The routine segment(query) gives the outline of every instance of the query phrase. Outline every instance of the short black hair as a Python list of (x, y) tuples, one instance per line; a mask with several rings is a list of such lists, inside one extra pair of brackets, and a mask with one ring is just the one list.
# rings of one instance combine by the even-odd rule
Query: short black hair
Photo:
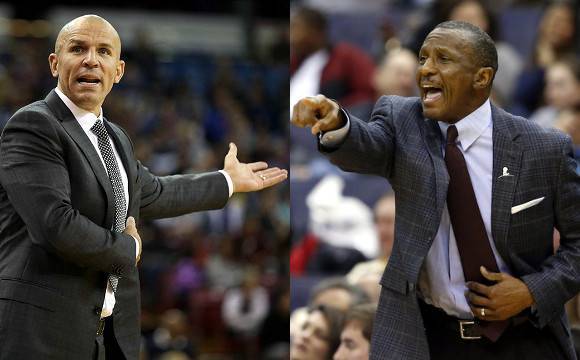
[(303, 6), (292, 9), (291, 16), (299, 18), (308, 26), (312, 29), (317, 31), (321, 33), (325, 33), (327, 28), (327, 21), (325, 15), (321, 12), (316, 9), (309, 7)]
[(446, 29), (462, 31), (468, 34), (473, 41), (471, 45), (474, 52), (475, 58), (478, 63), (481, 67), (490, 67), (494, 69), (494, 77), (498, 69), (498, 59), (497, 50), (494, 42), (488, 34), (478, 27), (470, 23), (462, 21), (446, 21), (437, 25), (434, 29)]

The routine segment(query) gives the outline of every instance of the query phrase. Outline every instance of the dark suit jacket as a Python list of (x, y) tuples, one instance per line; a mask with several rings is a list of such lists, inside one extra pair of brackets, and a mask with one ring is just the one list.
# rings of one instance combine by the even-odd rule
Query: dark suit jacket
[[(128, 359), (138, 359), (140, 336), (140, 300), (138, 271), (135, 265), (135, 241), (131, 236), (110, 231), (114, 218), (114, 198), (111, 185), (97, 152), (75, 118), (53, 90), (46, 98), (20, 109), (9, 121), (3, 131), (0, 146), (0, 359), (91, 359), (97, 326), (103, 304), (108, 273), (120, 274), (113, 317), (115, 338)], [(194, 211), (224, 207), (228, 199), (227, 181), (221, 173), (156, 177), (135, 159), (131, 141), (121, 128), (105, 120), (105, 125), (116, 146), (127, 173), (129, 192), (128, 216), (150, 218), (170, 217)]]
[[(571, 359), (575, 359), (569, 330), (564, 311), (564, 303), (580, 291), (580, 179), (575, 171), (576, 167), (569, 138), (558, 132), (544, 129), (529, 121), (492, 106), (493, 134), (492, 233), (498, 252), (514, 274), (526, 283), (535, 299), (537, 314), (532, 320), (537, 327), (547, 326), (552, 331), (563, 351)], [(427, 342), (417, 300), (417, 284), (421, 267), (438, 229), (445, 202), (449, 179), (442, 153), (442, 136), (437, 123), (423, 117), (419, 98), (381, 97), (375, 106), (371, 120), (368, 124), (352, 116), (350, 131), (344, 142), (334, 151), (326, 150), (331, 161), (347, 171), (380, 175), (389, 180), (396, 194), (396, 215), (394, 248), (381, 281), (382, 289), (371, 342), (371, 359), (429, 359)], [(511, 207), (544, 196), (542, 203), (512, 215)], [(553, 254), (552, 234), (554, 226), (561, 232), (561, 245), (557, 253)], [(508, 167), (511, 176), (500, 177), (503, 167)]]

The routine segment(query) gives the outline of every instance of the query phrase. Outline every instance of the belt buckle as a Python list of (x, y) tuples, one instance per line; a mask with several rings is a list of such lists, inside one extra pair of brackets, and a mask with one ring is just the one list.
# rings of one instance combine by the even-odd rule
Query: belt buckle
[(461, 339), (468, 340), (477, 340), (482, 338), (482, 336), (469, 336), (465, 334), (467, 327), (468, 326), (472, 326), (476, 325), (475, 321), (467, 320), (461, 320), (460, 319), (459, 324)]

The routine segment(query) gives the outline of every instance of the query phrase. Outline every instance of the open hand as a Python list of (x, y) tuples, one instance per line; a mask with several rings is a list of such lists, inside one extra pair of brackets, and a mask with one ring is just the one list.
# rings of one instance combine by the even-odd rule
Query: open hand
[[(521, 280), (506, 273), (497, 273), (489, 272), (483, 265), (480, 269), (483, 276), (489, 280), (495, 282), (495, 284), (488, 286), (475, 282), (469, 282), (466, 284), (469, 289), (466, 295), (469, 304), (474, 315), (481, 320), (491, 321), (504, 320), (514, 316), (534, 304), (533, 298), (526, 284)], [(485, 316), (482, 316), (481, 309), (484, 309)]]
[(234, 143), (230, 143), (229, 147), (229, 151), (224, 160), (224, 169), (232, 179), (234, 188), (233, 192), (246, 192), (257, 191), (277, 184), (286, 179), (288, 174), (287, 170), (276, 167), (269, 168), (267, 163), (263, 162), (245, 163), (241, 163), (237, 158), (237, 147)]

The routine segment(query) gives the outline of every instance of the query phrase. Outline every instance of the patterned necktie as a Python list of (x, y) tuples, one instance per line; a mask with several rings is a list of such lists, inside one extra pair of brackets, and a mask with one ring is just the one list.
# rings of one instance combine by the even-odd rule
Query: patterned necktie
[[(120, 172), (109, 138), (108, 134), (102, 120), (98, 119), (96, 123), (91, 127), (91, 131), (98, 137), (98, 146), (106, 166), (106, 168), (113, 190), (115, 202), (115, 220), (113, 229), (117, 232), (121, 232), (125, 229), (126, 207), (126, 202), (123, 185)], [(119, 277), (110, 273), (108, 280), (114, 292), (116, 293)]]
[[(491, 285), (489, 281), (483, 277), (480, 271), (480, 266), (485, 266), (488, 271), (499, 272), (498, 267), (487, 234), (470, 178), (464, 157), (456, 143), (458, 132), (456, 126), (450, 125), (447, 131), (447, 140), (445, 154), (445, 160), (450, 179), (447, 196), (447, 204), (451, 222), (455, 236), (464, 274), (465, 280)], [(482, 322), (483, 335), (492, 341), (496, 341), (508, 325), (508, 321), (494, 321), (492, 322)]]

